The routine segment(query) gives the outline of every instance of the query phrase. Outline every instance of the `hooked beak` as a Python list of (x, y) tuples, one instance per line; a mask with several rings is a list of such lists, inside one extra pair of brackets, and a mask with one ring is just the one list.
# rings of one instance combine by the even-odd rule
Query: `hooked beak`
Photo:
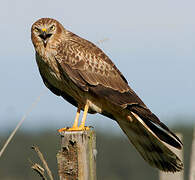
[(52, 34), (49, 34), (47, 33), (45, 28), (43, 28), (41, 34), (38, 36), (43, 40), (44, 46), (45, 48), (49, 39)]
[(43, 31), (40, 36), (41, 36), (41, 37), (44, 41), (47, 37), (47, 35), (46, 31)]

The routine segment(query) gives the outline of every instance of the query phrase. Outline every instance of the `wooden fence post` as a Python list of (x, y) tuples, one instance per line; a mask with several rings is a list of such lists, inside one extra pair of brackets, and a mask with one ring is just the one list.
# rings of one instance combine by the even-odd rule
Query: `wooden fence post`
[(96, 156), (97, 152), (96, 147), (96, 138), (95, 133), (92, 129), (88, 131), (73, 131), (69, 132), (67, 131), (60, 133), (61, 135), (61, 149), (58, 153), (57, 155), (58, 167), (58, 171), (60, 179), (61, 180), (96, 180)]
[(192, 148), (190, 160), (191, 161), (190, 164), (190, 169), (189, 180), (195, 180), (195, 128), (194, 126), (193, 135), (192, 144)]
[[(170, 173), (159, 171), (159, 180), (182, 180), (184, 179), (184, 175), (183, 170), (181, 172), (171, 173)], [(179, 150), (168, 145), (167, 145), (182, 161), (183, 159), (183, 150)], [(178, 133), (176, 134), (182, 141), (182, 135)]]

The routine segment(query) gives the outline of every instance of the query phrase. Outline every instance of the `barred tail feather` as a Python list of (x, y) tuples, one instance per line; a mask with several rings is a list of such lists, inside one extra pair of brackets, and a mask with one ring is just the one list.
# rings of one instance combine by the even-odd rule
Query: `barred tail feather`
[[(147, 162), (152, 166), (157, 168), (163, 171), (170, 172), (175, 172), (180, 171), (183, 169), (183, 165), (180, 159), (178, 158), (176, 154), (171, 151), (167, 146), (150, 128), (138, 115), (132, 112), (131, 116), (132, 120), (131, 122), (126, 121), (118, 119), (117, 120), (117, 121), (119, 125), (128, 137), (131, 142), (135, 147), (144, 159)], [(169, 139), (173, 138), (170, 135)]]

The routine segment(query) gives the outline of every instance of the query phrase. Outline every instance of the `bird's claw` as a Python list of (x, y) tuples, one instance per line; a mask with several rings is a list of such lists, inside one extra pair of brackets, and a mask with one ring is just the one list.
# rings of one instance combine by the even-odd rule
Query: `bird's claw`
[(86, 126), (80, 126), (76, 127), (73, 127), (69, 128), (69, 127), (58, 129), (59, 134), (60, 133), (66, 131), (86, 131), (90, 130), (90, 127)]

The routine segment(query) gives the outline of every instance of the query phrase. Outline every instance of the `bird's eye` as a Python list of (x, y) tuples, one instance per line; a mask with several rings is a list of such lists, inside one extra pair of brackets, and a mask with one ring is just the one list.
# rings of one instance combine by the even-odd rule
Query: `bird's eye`
[(55, 30), (55, 25), (52, 25), (50, 28), (51, 31)]
[(35, 32), (39, 32), (40, 31), (39, 28), (36, 27), (34, 28)]

